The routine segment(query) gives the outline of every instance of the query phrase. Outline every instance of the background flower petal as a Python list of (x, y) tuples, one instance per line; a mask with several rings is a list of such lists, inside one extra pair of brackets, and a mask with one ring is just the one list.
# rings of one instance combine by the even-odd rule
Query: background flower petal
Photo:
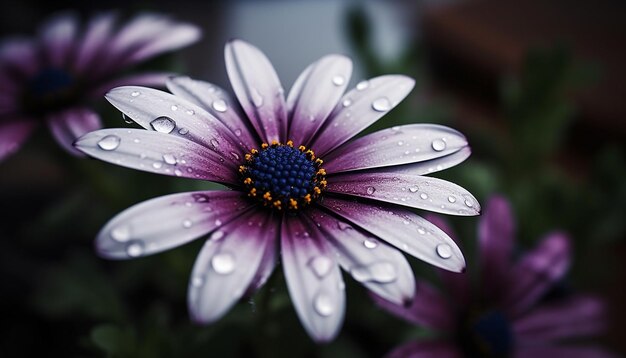
[(436, 178), (392, 173), (354, 173), (332, 176), (328, 181), (327, 192), (360, 197), (446, 214), (468, 216), (480, 214), (480, 205), (474, 196), (465, 189), (453, 183)]
[(73, 67), (77, 73), (86, 73), (87, 77), (89, 75), (88, 71), (101, 56), (107, 56), (107, 50), (108, 41), (114, 28), (118, 16), (113, 12), (104, 12), (93, 17), (89, 21), (76, 47), (76, 52), (74, 56)]
[(318, 156), (322, 157), (349, 140), (376, 121), (392, 109), (408, 95), (413, 88), (415, 81), (408, 77), (401, 75), (385, 75), (359, 83), (356, 88), (344, 95), (337, 106), (330, 115), (309, 146), (315, 151)]
[(451, 271), (460, 272), (465, 269), (465, 261), (460, 250), (454, 241), (439, 228), (409, 210), (393, 205), (381, 203), (375, 205), (326, 196), (320, 204), (338, 215), (355, 224), (401, 250), (430, 264)]
[(26, 119), (18, 119), (20, 120), (11, 121), (0, 125), (0, 160), (3, 160), (12, 154), (16, 152), (23, 143), (30, 135), (33, 130), (36, 126), (36, 122), (34, 120)]
[(285, 141), (287, 130), (287, 115), (283, 89), (275, 71), (267, 57), (257, 48), (246, 42), (239, 40), (232, 40), (226, 45), (225, 52), (226, 69), (234, 92), (260, 138), (268, 143), (274, 140)]
[(74, 42), (78, 29), (78, 20), (75, 13), (65, 12), (52, 17), (43, 24), (40, 30), (40, 40), (44, 51), (43, 55), (53, 67), (62, 67), (67, 64), (72, 51), (74, 47)]
[(197, 191), (169, 195), (156, 198), (137, 204), (121, 212), (108, 222), (98, 234), (96, 241), (96, 248), (100, 256), (112, 259), (129, 259), (158, 253), (184, 244), (210, 232), (231, 221), (252, 206), (241, 193), (229, 191)]
[(274, 243), (274, 239), (279, 233), (278, 221), (273, 218), (271, 212), (254, 210), (247, 215), (241, 216), (221, 228), (219, 236), (214, 232), (204, 245), (194, 265), (189, 285), (188, 296), (188, 304), (190, 313), (193, 320), (200, 323), (211, 323), (222, 317), (244, 294), (256, 274), (264, 256), (267, 246)]
[(452, 344), (442, 341), (412, 341), (396, 348), (385, 356), (387, 358), (461, 358), (465, 356)]
[(299, 217), (286, 215), (283, 219), (281, 238), (282, 259), (284, 274), (292, 301), (301, 322), (311, 337), (318, 342), (324, 342), (331, 341), (338, 333), (343, 322), (345, 307), (345, 297), (344, 284), (334, 254), (322, 235), (308, 222)]
[(293, 140), (296, 145), (307, 145), (335, 107), (346, 89), (352, 73), (352, 61), (347, 57), (340, 55), (328, 55), (318, 60), (305, 70), (296, 81), (289, 94), (287, 100), (289, 116), (289, 133), (287, 138)]
[(76, 149), (73, 145), (76, 139), (87, 133), (101, 128), (102, 124), (99, 115), (86, 107), (71, 109), (49, 116), (47, 122), (51, 132), (58, 144), (71, 154), (78, 156), (84, 156), (84, 153)]

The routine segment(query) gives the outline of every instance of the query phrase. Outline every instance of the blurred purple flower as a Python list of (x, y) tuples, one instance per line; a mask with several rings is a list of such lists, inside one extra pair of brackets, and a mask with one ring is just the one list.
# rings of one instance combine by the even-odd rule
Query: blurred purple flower
[(150, 200), (130, 208), (113, 218), (100, 232), (95, 243), (100, 254), (108, 258), (125, 259), (157, 253), (210, 234), (194, 266), (189, 285), (188, 302), (193, 319), (207, 324), (221, 318), (238, 299), (262, 286), (274, 269), (279, 244), (285, 276), (296, 311), (309, 334), (318, 342), (334, 339), (343, 321), (345, 294), (339, 265), (370, 290), (394, 302), (403, 303), (414, 296), (414, 278), (408, 262), (394, 246), (429, 263), (451, 271), (461, 271), (466, 266), (461, 251), (445, 233), (404, 206), (457, 215), (478, 215), (481, 206), (467, 190), (447, 181), (421, 176), (458, 164), (470, 155), (465, 137), (454, 130), (436, 125), (417, 124), (391, 128), (348, 141), (396, 106), (411, 90), (415, 81), (402, 75), (388, 75), (361, 82), (344, 96), (352, 71), (351, 59), (338, 55), (325, 56), (305, 69), (295, 83), (286, 99), (275, 70), (260, 49), (237, 39), (227, 44), (225, 54), (227, 71), (239, 104), (217, 86), (185, 77), (172, 78), (166, 85), (175, 95), (144, 87), (121, 87), (108, 92), (107, 100), (147, 130), (107, 129), (90, 133), (77, 140), (76, 147), (89, 155), (119, 165), (150, 172), (218, 182), (234, 190), (225, 191), (204, 191), (176, 194)]
[[(493, 197), (488, 203), (479, 224), (479, 284), (473, 288), (468, 275), (455, 275), (440, 271), (444, 288), (449, 292), (445, 295), (425, 281), (416, 281), (417, 295), (410, 306), (400, 306), (374, 294), (375, 301), (386, 310), (411, 323), (426, 327), (442, 334), (438, 339), (411, 342), (397, 348), (387, 356), (392, 357), (507, 357), (611, 357), (608, 353), (598, 347), (583, 347), (558, 345), (559, 340), (588, 337), (601, 332), (605, 329), (604, 305), (600, 299), (589, 295), (573, 294), (551, 299), (545, 296), (563, 279), (569, 268), (571, 257), (569, 238), (564, 233), (555, 232), (546, 236), (535, 249), (525, 254), (516, 263), (511, 260), (514, 243), (514, 220), (509, 203), (502, 197)], [(441, 218), (433, 216), (428, 219), (453, 237), (453, 233)]]
[(202, 34), (198, 28), (189, 24), (176, 22), (163, 15), (149, 14), (139, 15), (120, 28), (116, 30), (116, 14), (106, 13), (93, 17), (83, 29), (74, 13), (62, 13), (51, 18), (41, 27), (37, 38), (12, 37), (3, 39), (0, 43), (0, 161), (15, 152), (38, 125), (45, 123), (58, 143), (72, 154), (83, 155), (72, 146), (75, 139), (88, 132), (101, 128), (100, 117), (86, 105), (88, 100), (102, 96), (107, 90), (124, 84), (163, 85), (170, 74), (154, 72), (129, 75), (127, 69), (160, 54), (186, 46), (198, 40)]

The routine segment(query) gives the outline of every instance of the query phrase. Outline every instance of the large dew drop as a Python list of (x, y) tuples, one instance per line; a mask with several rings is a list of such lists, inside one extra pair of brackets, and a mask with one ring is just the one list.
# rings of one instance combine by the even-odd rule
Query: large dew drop
[(391, 104), (388, 98), (384, 97), (381, 97), (372, 102), (372, 108), (376, 111), (381, 112), (385, 112), (390, 110), (391, 108)]
[(215, 111), (223, 113), (224, 111), (225, 113), (228, 108), (227, 105), (225, 101), (221, 99), (220, 99), (212, 102), (212, 106)]
[(435, 139), (431, 144), (433, 150), (440, 152), (446, 149), (446, 142), (441, 139)]
[(156, 131), (162, 133), (168, 134), (172, 132), (176, 126), (176, 124), (174, 120), (170, 118), (165, 116), (162, 116), (157, 118), (150, 122), (151, 127)]
[(315, 274), (320, 279), (328, 275), (332, 268), (333, 264), (332, 260), (325, 256), (319, 256), (312, 259), (309, 264), (311, 268)]
[(214, 256), (211, 261), (211, 265), (216, 273), (224, 275), (232, 273), (235, 269), (235, 259), (233, 255), (229, 253), (219, 253)]
[(333, 77), (332, 81), (334, 85), (339, 86), (343, 85), (345, 82), (345, 78), (342, 76), (338, 75)]
[(126, 252), (129, 257), (138, 257), (144, 254), (144, 246), (143, 242), (136, 240), (134, 240), (129, 242), (128, 243), (126, 247)]
[(119, 242), (126, 242), (130, 239), (131, 235), (130, 231), (130, 227), (123, 225), (125, 226), (120, 226), (113, 229), (110, 234), (112, 239)]
[(324, 293), (319, 293), (314, 300), (314, 308), (316, 312), (320, 315), (324, 317), (328, 317), (334, 312), (335, 308), (334, 308), (332, 300), (330, 296)]
[(119, 136), (113, 135), (107, 135), (98, 141), (98, 145), (102, 150), (111, 151), (117, 149), (120, 144), (121, 140)]
[(363, 282), (367, 282), (372, 281), (380, 283), (387, 283), (395, 281), (397, 278), (396, 268), (392, 263), (388, 262), (379, 262), (363, 266), (355, 267), (350, 270), (351, 274), (356, 281)]
[(444, 259), (449, 259), (452, 255), (452, 248), (447, 244), (441, 244), (437, 245), (436, 250), (438, 256)]

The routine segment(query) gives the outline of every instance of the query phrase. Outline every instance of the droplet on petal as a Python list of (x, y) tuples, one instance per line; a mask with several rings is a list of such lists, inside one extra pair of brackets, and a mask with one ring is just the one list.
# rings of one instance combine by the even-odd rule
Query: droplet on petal
[(316, 312), (320, 315), (324, 317), (330, 316), (334, 311), (334, 307), (331, 298), (326, 294), (322, 292), (317, 295), (314, 300), (314, 308)]
[(345, 82), (345, 78), (342, 76), (338, 75), (333, 77), (332, 81), (334, 85), (339, 86), (343, 85)]
[(397, 278), (396, 268), (392, 263), (388, 262), (377, 262), (369, 265), (352, 268), (350, 271), (351, 274), (356, 281), (362, 282), (366, 282), (373, 281), (381, 283), (387, 283), (395, 281)]
[(433, 149), (434, 150), (439, 152), (445, 150), (446, 146), (446, 142), (441, 139), (437, 139), (433, 141), (431, 145)]
[(215, 272), (219, 273), (224, 275), (232, 273), (235, 269), (235, 259), (232, 254), (225, 252), (227, 253), (221, 253), (217, 254), (213, 257), (211, 261), (211, 265)]
[(363, 242), (363, 244), (366, 248), (371, 249), (373, 249), (377, 247), (378, 245), (378, 243), (372, 239), (365, 239)]
[(115, 135), (107, 135), (98, 141), (98, 146), (103, 150), (110, 151), (115, 150), (119, 146), (121, 141), (120, 137), (119, 137)]
[(173, 154), (167, 153), (169, 154), (164, 154), (163, 157), (164, 162), (171, 165), (175, 165), (177, 162), (175, 157)]
[(228, 109), (227, 105), (225, 101), (221, 99), (213, 101), (212, 105), (213, 109), (217, 111), (218, 112), (226, 112), (227, 108)]
[(168, 134), (172, 132), (176, 126), (176, 124), (174, 120), (170, 118), (165, 116), (162, 116), (157, 118), (150, 122), (151, 127), (156, 131), (162, 133)]
[(310, 260), (309, 265), (317, 277), (321, 279), (327, 275), (331, 271), (333, 264), (332, 260), (325, 256), (318, 256)]
[(369, 87), (369, 82), (366, 80), (360, 82), (356, 85), (356, 89), (360, 91), (364, 90)]
[(144, 251), (144, 243), (138, 240), (134, 240), (129, 242), (128, 243), (126, 247), (126, 252), (128, 256), (133, 257), (138, 257), (142, 255)]
[(128, 226), (121, 226), (117, 227), (111, 231), (111, 237), (116, 241), (121, 242), (125, 242), (129, 240), (131, 235), (130, 234), (130, 227)]
[(366, 191), (368, 195), (370, 195), (374, 194), (374, 193), (376, 189), (372, 186), (368, 186), (370, 187), (367, 187)]
[(436, 250), (438, 256), (444, 259), (449, 259), (452, 255), (452, 248), (447, 244), (441, 244), (437, 245)]
[(390, 110), (391, 108), (391, 104), (388, 98), (384, 97), (381, 97), (372, 102), (372, 108), (376, 111), (381, 112), (385, 112)]

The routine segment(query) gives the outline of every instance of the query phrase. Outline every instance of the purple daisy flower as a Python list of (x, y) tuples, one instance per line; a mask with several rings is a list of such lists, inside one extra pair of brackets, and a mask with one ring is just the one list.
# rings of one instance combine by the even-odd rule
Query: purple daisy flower
[(204, 191), (176, 194), (150, 200), (132, 207), (116, 216), (101, 230), (96, 241), (97, 251), (106, 258), (125, 259), (162, 252), (208, 234), (209, 238), (196, 260), (189, 284), (188, 303), (193, 320), (207, 324), (220, 318), (238, 299), (262, 286), (274, 269), (279, 250), (288, 288), (299, 318), (310, 335), (319, 342), (334, 339), (344, 318), (345, 292), (339, 266), (372, 291), (400, 305), (412, 299), (415, 290), (412, 269), (398, 249), (444, 269), (459, 272), (465, 268), (464, 257), (454, 241), (434, 225), (413, 212), (410, 207), (457, 215), (477, 215), (481, 207), (469, 192), (455, 184), (423, 175), (458, 164), (470, 155), (466, 139), (459, 133), (443, 126), (423, 124), (399, 126), (350, 140), (397, 105), (411, 90), (415, 81), (402, 75), (381, 76), (360, 83), (344, 95), (353, 68), (350, 59), (340, 55), (328, 55), (307, 67), (295, 82), (286, 100), (276, 72), (263, 52), (244, 41), (234, 40), (225, 45), (226, 67), (238, 104), (224, 91), (211, 84), (184, 77), (173, 78), (166, 84), (173, 94), (142, 87), (120, 87), (105, 95), (110, 102), (145, 129), (105, 129), (86, 134), (74, 146), (91, 156), (126, 167), (157, 173), (218, 182), (230, 187), (231, 191)]
[[(570, 240), (564, 233), (556, 232), (547, 235), (535, 249), (525, 254), (515, 263), (511, 259), (514, 243), (514, 220), (509, 203), (501, 197), (493, 197), (488, 203), (479, 225), (479, 247), (480, 271), (478, 285), (473, 288), (469, 275), (453, 276), (446, 272), (440, 271), (444, 288), (449, 292), (445, 295), (425, 281), (416, 281), (418, 294), (410, 306), (401, 306), (382, 297), (373, 296), (377, 303), (386, 310), (407, 321), (441, 333), (438, 339), (412, 342), (399, 347), (390, 353), (388, 357), (504, 357), (508, 356), (524, 358), (585, 357), (612, 357), (600, 348), (559, 345), (557, 341), (591, 336), (602, 332), (605, 328), (604, 305), (600, 299), (586, 294), (574, 294), (564, 297), (542, 300), (567, 273), (571, 262)], [(432, 216), (432, 220), (452, 237), (454, 235), (443, 220)]]
[(3, 39), (0, 43), (0, 161), (15, 152), (39, 124), (45, 123), (58, 143), (72, 154), (83, 155), (71, 145), (77, 138), (86, 133), (101, 128), (100, 117), (86, 105), (89, 99), (98, 98), (111, 88), (127, 84), (138, 84), (156, 86), (163, 85), (170, 74), (154, 72), (130, 75), (126, 71), (133, 66), (165, 52), (181, 48), (198, 40), (202, 34), (198, 28), (189, 24), (176, 22), (163, 15), (149, 14), (139, 15), (116, 30), (116, 14), (106, 13), (93, 17), (83, 29), (74, 13), (63, 13), (51, 18), (42, 26), (36, 39), (14, 37)]

